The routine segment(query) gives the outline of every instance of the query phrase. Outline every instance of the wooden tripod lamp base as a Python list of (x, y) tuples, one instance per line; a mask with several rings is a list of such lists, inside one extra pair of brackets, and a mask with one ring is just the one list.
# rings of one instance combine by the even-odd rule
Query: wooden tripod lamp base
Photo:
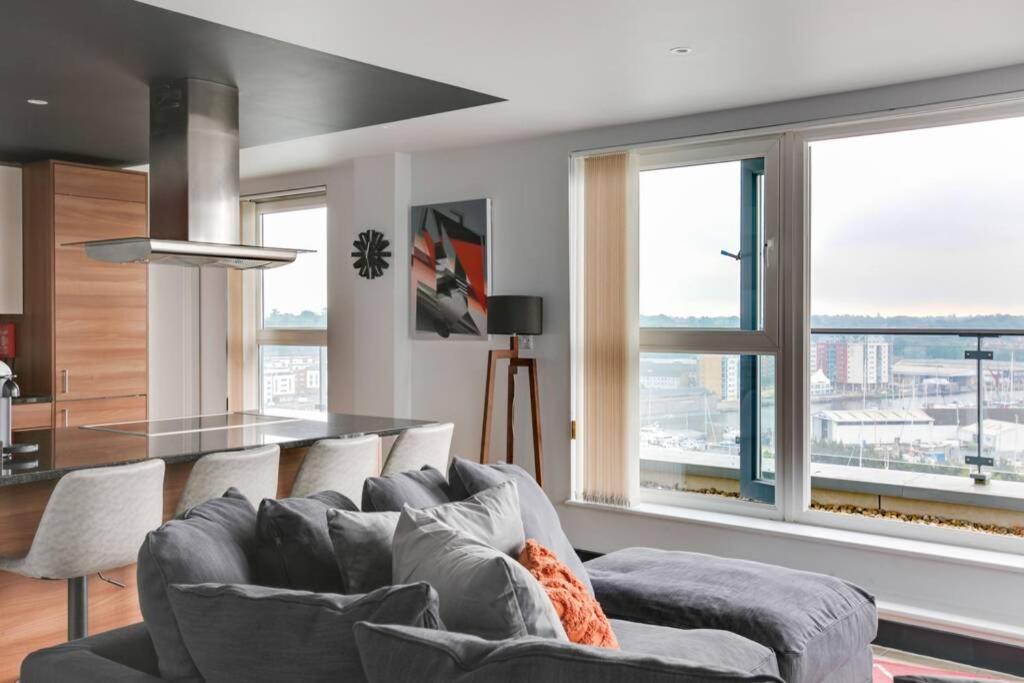
[(540, 297), (524, 296), (491, 296), (488, 300), (488, 334), (510, 334), (509, 350), (489, 350), (488, 358), (481, 443), (480, 463), (487, 463), (490, 445), (495, 377), (498, 361), (508, 360), (508, 389), (506, 435), (506, 462), (512, 463), (514, 458), (514, 424), (515, 382), (519, 368), (525, 368), (529, 377), (535, 477), (539, 485), (543, 486), (543, 467), (537, 359), (520, 356), (519, 334), (539, 335), (542, 331), (542, 301)]

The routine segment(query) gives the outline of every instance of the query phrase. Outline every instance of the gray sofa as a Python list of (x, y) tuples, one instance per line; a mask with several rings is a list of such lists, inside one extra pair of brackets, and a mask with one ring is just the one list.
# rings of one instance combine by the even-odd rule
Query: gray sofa
[[(875, 635), (876, 617), (872, 598), (858, 588), (833, 578), (770, 566), (691, 554), (632, 547), (582, 564), (573, 556), (574, 571), (583, 575), (611, 619), (622, 650), (612, 651), (532, 637), (493, 642), (445, 631), (436, 618), (416, 622), (370, 619), (366, 629), (346, 627), (350, 641), (356, 633), (367, 681), (392, 681), (404, 665), (408, 673), (404, 680), (447, 680), (446, 667), (456, 666), (460, 682), (529, 677), (535, 683), (581, 676), (605, 681), (594, 672), (629, 672), (630, 680), (700, 682), (715, 680), (806, 683), (866, 683), (872, 677), (869, 644)], [(22, 683), (184, 681), (215, 681), (188, 650), (190, 632), (183, 632), (170, 603), (182, 584), (265, 584), (307, 596), (284, 600), (329, 603), (353, 602), (341, 587), (329, 593), (307, 593), (295, 565), (319, 569), (317, 591), (336, 585), (332, 567), (325, 566), (326, 509), (340, 505), (336, 498), (298, 499), (262, 505), (260, 514), (279, 514), (275, 528), (303, 537), (303, 543), (288, 545), (278, 534), (269, 552), (287, 554), (288, 572), (280, 572), (281, 557), (269, 557), (260, 543), (256, 512), (244, 498), (230, 492), (225, 497), (202, 505), (150, 535), (139, 556), (139, 593), (145, 622), (35, 652), (22, 662)], [(568, 547), (554, 509), (532, 478), (518, 468), (482, 466), (459, 460), (450, 473), (450, 497), (460, 499), (507, 479), (517, 482), (527, 537), (541, 536), (548, 547)], [(260, 624), (251, 611), (247, 619), (262, 633), (275, 628), (273, 617)], [(390, 493), (402, 492), (415, 485), (418, 472), (405, 477)], [(413, 660), (433, 663), (430, 671), (408, 665)], [(245, 633), (243, 624), (231, 646), (235, 650)], [(400, 505), (403, 495), (392, 495), (386, 505)], [(281, 523), (281, 509), (292, 515), (288, 524)], [(377, 496), (375, 509), (381, 510), (386, 497)], [(258, 667), (248, 680), (260, 681)]]

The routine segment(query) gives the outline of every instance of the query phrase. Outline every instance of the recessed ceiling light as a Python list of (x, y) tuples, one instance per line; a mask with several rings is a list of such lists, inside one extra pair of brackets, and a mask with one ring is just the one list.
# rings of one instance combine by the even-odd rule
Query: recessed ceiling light
[(687, 55), (693, 53), (693, 48), (685, 46), (679, 46), (669, 49), (670, 54), (677, 55)]
[(48, 100), (34, 98), (30, 98), (25, 101), (29, 104), (39, 106), (45, 106), (49, 104)]

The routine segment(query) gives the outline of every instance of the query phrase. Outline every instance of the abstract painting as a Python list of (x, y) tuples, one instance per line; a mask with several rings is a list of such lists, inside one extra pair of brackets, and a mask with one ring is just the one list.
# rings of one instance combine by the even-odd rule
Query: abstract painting
[(476, 199), (411, 207), (411, 284), (412, 326), (414, 336), (428, 338), (487, 339), (487, 298), (489, 287), (490, 199)]

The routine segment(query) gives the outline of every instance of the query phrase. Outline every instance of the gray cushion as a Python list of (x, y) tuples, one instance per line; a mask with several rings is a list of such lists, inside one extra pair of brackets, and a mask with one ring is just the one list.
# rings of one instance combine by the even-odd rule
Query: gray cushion
[(518, 466), (505, 464), (482, 465), (456, 456), (452, 461), (449, 470), (449, 485), (452, 498), (458, 500), (475, 494), (509, 480), (516, 481), (525, 537), (534, 539), (552, 551), (593, 594), (593, 588), (586, 570), (561, 526), (557, 512), (546, 494), (531, 475)]
[(610, 623), (622, 650), (630, 653), (682, 659), (701, 666), (731, 668), (754, 674), (777, 676), (779, 672), (775, 654), (772, 650), (734, 633), (710, 629), (695, 629), (689, 630), (611, 619)]
[(400, 511), (405, 504), (418, 508), (428, 507), (452, 501), (444, 474), (429, 466), (424, 466), (420, 471), (410, 470), (398, 472), (384, 477), (370, 477), (365, 480), (362, 495), (362, 510), (367, 512)]
[(453, 502), (422, 509), (423, 513), (478, 541), (509, 555), (517, 556), (525, 544), (524, 532), (520, 514), (519, 500), (516, 482), (508, 481), (458, 502)]
[(343, 585), (328, 532), (326, 514), (331, 509), (359, 510), (357, 506), (344, 495), (331, 491), (324, 491), (305, 498), (265, 499), (261, 502), (257, 517), (257, 525), (260, 551), (258, 584), (318, 592), (342, 592)]
[(487, 641), (464, 634), (395, 626), (356, 624), (355, 635), (369, 683), (412, 683), (424, 680), (423, 672), (430, 672), (429, 680), (444, 681), (448, 683), (490, 683), (496, 681), (527, 681), (531, 683), (564, 683), (575, 681), (590, 683), (704, 683), (782, 683), (778, 677), (761, 673), (750, 673), (724, 666), (707, 666), (681, 659), (577, 645), (561, 641), (531, 637), (499, 641)]
[(440, 600), (441, 618), (450, 629), (491, 639), (513, 638), (528, 635), (567, 639), (555, 609), (542, 586), (524, 567), (507, 555), (460, 532), (434, 518), (428, 513), (406, 506), (402, 512), (394, 535), (393, 556), (393, 578), (395, 583), (427, 582), (437, 590)]
[(158, 657), (159, 670), (163, 678), (186, 681), (202, 681), (185, 645), (168, 597), (170, 584), (211, 582), (226, 583), (252, 583), (251, 559), (256, 551), (256, 511), (244, 497), (227, 496), (205, 502), (187, 511), (183, 518), (170, 521), (148, 534), (139, 552), (137, 571), (140, 608)]
[(309, 683), (365, 680), (351, 628), (359, 621), (440, 628), (436, 594), (427, 584), (384, 587), (367, 595), (346, 596), (253, 586), (203, 584), (173, 586), (170, 592), (171, 603), (182, 628), (185, 641), (206, 683), (303, 681)]
[(60, 681), (74, 681), (78, 683), (156, 683), (160, 681), (156, 655), (145, 624), (139, 623), (33, 652), (24, 659), (21, 666), (20, 680), (24, 683), (54, 683)]
[(731, 631), (775, 650), (782, 677), (791, 683), (830, 681), (829, 674), (863, 652), (876, 635), (877, 617), (872, 595), (838, 578), (765, 564), (691, 553), (644, 548), (627, 548), (586, 563), (600, 603), (609, 617), (682, 628), (709, 628)]
[(327, 514), (327, 523), (330, 537), (334, 550), (335, 561), (339, 569), (344, 593), (364, 593), (392, 583), (392, 543), (400, 512), (364, 512), (341, 510), (329, 510)]
[[(357, 512), (334, 510), (327, 512), (327, 523), (345, 593), (365, 592), (392, 583), (392, 542), (399, 515), (397, 512)], [(453, 502), (423, 509), (426, 513), (479, 541), (508, 554), (517, 555), (525, 543), (515, 482), (507, 482), (459, 502)]]

